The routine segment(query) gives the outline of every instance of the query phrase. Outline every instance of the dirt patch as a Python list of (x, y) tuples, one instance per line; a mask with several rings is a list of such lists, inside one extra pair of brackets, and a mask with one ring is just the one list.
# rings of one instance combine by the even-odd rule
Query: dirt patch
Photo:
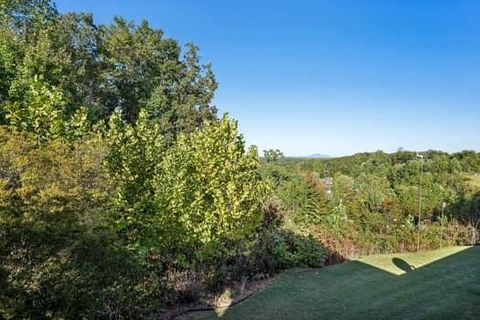
[[(238, 284), (230, 288), (225, 289), (223, 293), (210, 298), (203, 303), (178, 306), (166, 311), (163, 316), (164, 320), (183, 319), (188, 314), (190, 319), (196, 318), (194, 314), (198, 313), (199, 318), (208, 311), (213, 311), (217, 309), (228, 308), (249, 298), (254, 293), (263, 289), (271, 282), (273, 278), (267, 279), (248, 283), (244, 285), (244, 289), (240, 290), (242, 284)], [(239, 292), (243, 290), (243, 294)]]

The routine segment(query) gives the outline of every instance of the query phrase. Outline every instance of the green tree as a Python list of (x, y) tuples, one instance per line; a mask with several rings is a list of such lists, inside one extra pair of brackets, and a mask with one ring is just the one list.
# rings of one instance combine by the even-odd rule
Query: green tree
[(264, 157), (267, 162), (276, 162), (283, 158), (284, 158), (284, 154), (278, 149), (269, 149), (263, 151), (264, 153)]
[(210, 65), (201, 65), (197, 47), (188, 43), (182, 57), (182, 49), (175, 40), (163, 38), (163, 31), (153, 28), (145, 21), (138, 25), (118, 17), (109, 25), (95, 25), (91, 14), (59, 14), (50, 1), (33, 0), (11, 1), (2, 2), (0, 14), (3, 18), (0, 23), (0, 123), (12, 124), (6, 118), (7, 108), (15, 103), (17, 109), (27, 109), (29, 101), (25, 94), (35, 83), (35, 79), (41, 79), (45, 88), (54, 89), (63, 98), (65, 118), (69, 117), (86, 107), (89, 123), (108, 118), (118, 107), (124, 120), (134, 124), (141, 108), (146, 107), (149, 111), (149, 117), (157, 119), (170, 144), (181, 131), (191, 132), (205, 121), (216, 117), (216, 109), (211, 103), (217, 84)]
[(112, 199), (112, 220), (117, 231), (130, 249), (147, 251), (155, 247), (157, 236), (156, 231), (156, 216), (157, 212), (154, 202), (155, 186), (153, 180), (163, 157), (165, 150), (162, 136), (158, 124), (150, 122), (145, 111), (142, 111), (134, 126), (123, 121), (119, 112), (114, 113), (111, 117), (109, 123), (109, 128), (105, 135), (105, 141), (109, 151), (106, 158), (106, 166), (109, 181), (115, 189), (115, 195)]
[(248, 238), (261, 222), (261, 206), (266, 194), (266, 188), (258, 172), (259, 163), (257, 151), (253, 146), (245, 153), (245, 143), (237, 131), (237, 123), (225, 116), (219, 121), (212, 121), (206, 124), (204, 128), (190, 135), (182, 135), (175, 146), (168, 150), (162, 163), (162, 170), (157, 177), (156, 201), (159, 208), (159, 224), (162, 228), (162, 236), (164, 241), (186, 243), (186, 245), (199, 244), (209, 247), (221, 248), (220, 241), (233, 241), (238, 244)]
[(65, 117), (65, 102), (62, 93), (54, 87), (50, 87), (40, 78), (34, 77), (31, 85), (26, 91), (24, 101), (18, 101), (10, 102), (5, 106), (6, 114), (6, 118), (10, 124), (17, 128), (32, 132), (41, 138), (57, 137), (63, 133), (66, 120)]
[(163, 83), (156, 86), (146, 104), (146, 108), (151, 118), (155, 119), (159, 122), (161, 130), (165, 137), (166, 142), (170, 144), (174, 141), (178, 134), (184, 132), (192, 132), (197, 128), (206, 120), (213, 120), (216, 116), (216, 108), (210, 104), (217, 86), (217, 84), (210, 65), (199, 66), (198, 47), (192, 44), (187, 44), (184, 59), (185, 64), (177, 68), (178, 72), (177, 77), (180, 79), (172, 84), (165, 85)]
[(181, 58), (181, 49), (175, 40), (169, 39), (163, 39), (163, 32), (152, 28), (145, 20), (138, 26), (121, 18), (117, 17), (111, 25), (101, 26), (100, 30), (101, 38), (101, 53), (105, 60), (105, 65), (102, 71), (101, 78), (105, 80), (105, 85), (102, 93), (104, 102), (104, 112), (107, 116), (115, 108), (120, 108), (124, 119), (133, 124), (141, 107), (146, 104), (149, 110), (150, 116), (159, 118), (164, 129), (175, 134), (185, 126), (196, 128), (198, 124), (198, 118), (210, 117), (215, 114), (215, 108), (211, 107), (210, 103), (217, 85), (209, 65), (203, 66), (199, 65), (198, 48), (192, 45), (187, 45), (185, 56)]

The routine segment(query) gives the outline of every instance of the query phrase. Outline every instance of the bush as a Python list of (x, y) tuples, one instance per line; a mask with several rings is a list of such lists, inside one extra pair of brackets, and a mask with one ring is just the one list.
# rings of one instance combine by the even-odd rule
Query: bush
[(164, 300), (165, 282), (156, 272), (151, 272), (145, 263), (125, 247), (118, 246), (119, 240), (111, 227), (105, 224), (110, 189), (103, 174), (104, 145), (94, 136), (71, 142), (61, 138), (41, 142), (26, 134), (19, 134), (4, 128), (0, 128), (0, 314), (8, 318), (75, 318), (79, 317), (92, 318), (140, 317), (159, 309)]
[(424, 223), (420, 232), (411, 224), (404, 224), (395, 226), (389, 233), (375, 233), (368, 230), (357, 229), (355, 226), (346, 223), (333, 229), (321, 225), (311, 227), (310, 231), (320, 243), (324, 243), (327, 248), (333, 252), (336, 252), (345, 257), (351, 258), (366, 255), (381, 253), (390, 253), (408, 251), (415, 251), (420, 243), (420, 250), (429, 250), (441, 248), (443, 246), (470, 245), (475, 243), (475, 228), (463, 225), (454, 221), (452, 221), (442, 226), (440, 222)]

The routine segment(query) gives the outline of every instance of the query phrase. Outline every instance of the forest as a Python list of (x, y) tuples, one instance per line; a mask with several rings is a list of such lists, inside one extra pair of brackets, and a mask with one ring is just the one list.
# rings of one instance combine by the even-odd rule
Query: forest
[(271, 184), (286, 213), (286, 223), (315, 235), (332, 250), (348, 257), (377, 253), (412, 251), (458, 244), (477, 243), (480, 220), (480, 195), (479, 154), (471, 150), (451, 154), (430, 150), (420, 153), (401, 150), (390, 154), (379, 151), (372, 153), (360, 153), (352, 156), (327, 159), (308, 159), (280, 158), (274, 161), (266, 161), (261, 170), (262, 174)]
[(60, 13), (50, 0), (5, 0), (0, 2), (0, 319), (96, 318), (109, 319), (157, 317), (173, 306), (208, 300), (225, 289), (268, 278), (285, 269), (296, 267), (321, 267), (361, 255), (439, 248), (445, 246), (477, 243), (480, 224), (480, 153), (465, 151), (451, 154), (439, 151), (413, 152), (402, 150), (389, 154), (381, 151), (331, 159), (286, 159), (279, 150), (267, 150), (261, 158), (255, 146), (248, 147), (236, 121), (227, 114), (219, 115), (212, 101), (218, 85), (210, 64), (202, 62), (198, 47), (171, 39), (145, 21), (136, 23), (117, 16), (110, 24), (95, 24), (93, 15), (85, 13)]

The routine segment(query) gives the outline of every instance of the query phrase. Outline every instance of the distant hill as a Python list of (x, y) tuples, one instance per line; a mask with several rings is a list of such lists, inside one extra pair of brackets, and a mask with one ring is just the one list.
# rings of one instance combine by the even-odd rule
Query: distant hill
[(310, 154), (312, 155), (300, 156), (286, 156), (284, 160), (295, 161), (295, 160), (308, 159), (332, 159), (332, 157), (328, 155), (320, 154)]
[(321, 159), (332, 158), (328, 155), (322, 154), (316, 153), (318, 154), (312, 154), (305, 157), (310, 158), (323, 158)]

